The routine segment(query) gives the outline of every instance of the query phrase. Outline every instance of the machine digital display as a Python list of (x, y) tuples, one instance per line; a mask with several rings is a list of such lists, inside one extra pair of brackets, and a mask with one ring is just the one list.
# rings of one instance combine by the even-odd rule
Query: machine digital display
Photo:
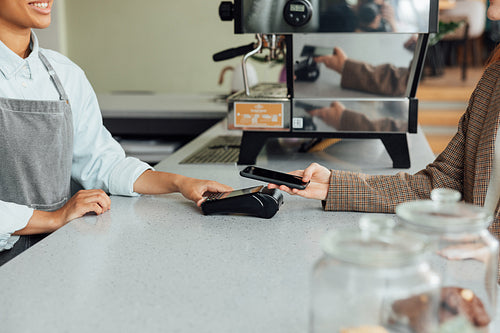
[(291, 4), (290, 7), (290, 11), (293, 12), (304, 12), (305, 10), (305, 6), (300, 4)]

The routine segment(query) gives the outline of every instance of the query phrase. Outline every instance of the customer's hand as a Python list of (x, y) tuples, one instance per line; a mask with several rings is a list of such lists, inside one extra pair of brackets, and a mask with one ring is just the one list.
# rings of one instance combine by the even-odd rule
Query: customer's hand
[(328, 107), (312, 110), (308, 113), (312, 116), (315, 116), (321, 119), (328, 125), (338, 129), (340, 127), (342, 115), (345, 110), (345, 106), (340, 102), (334, 101)]
[(268, 187), (269, 189), (277, 188), (292, 195), (298, 195), (307, 198), (312, 199), (325, 200), (328, 193), (329, 184), (331, 172), (330, 170), (316, 163), (313, 163), (304, 170), (297, 170), (289, 173), (295, 175), (301, 177), (304, 182), (310, 182), (307, 187), (303, 190), (296, 189), (292, 189), (284, 185), (279, 186), (275, 184), (269, 184)]
[(321, 63), (325, 64), (326, 67), (331, 69), (335, 71), (340, 74), (342, 74), (345, 62), (348, 58), (346, 54), (341, 48), (337, 47), (336, 46), (333, 50), (333, 54), (331, 55), (319, 56), (314, 58), (315, 62), (317, 63)]

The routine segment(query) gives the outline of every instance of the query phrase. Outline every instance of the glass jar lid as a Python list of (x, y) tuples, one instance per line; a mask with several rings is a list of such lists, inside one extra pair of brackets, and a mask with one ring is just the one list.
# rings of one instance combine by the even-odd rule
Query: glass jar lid
[(380, 267), (389, 267), (402, 266), (414, 263), (421, 260), (423, 255), (427, 252), (428, 245), (427, 238), (396, 227), (396, 221), (388, 216), (378, 215), (367, 215), (360, 219), (359, 228), (329, 231), (321, 241), (323, 251), (328, 255), (343, 261), (363, 266)]
[(459, 192), (451, 189), (442, 188), (431, 191), (431, 200), (420, 200), (408, 202), (401, 204), (396, 207), (396, 215), (414, 226), (434, 231), (449, 232), (462, 232), (467, 231), (480, 230), (488, 227), (493, 218), (492, 214), (481, 207), (466, 203), (460, 202), (461, 196)]

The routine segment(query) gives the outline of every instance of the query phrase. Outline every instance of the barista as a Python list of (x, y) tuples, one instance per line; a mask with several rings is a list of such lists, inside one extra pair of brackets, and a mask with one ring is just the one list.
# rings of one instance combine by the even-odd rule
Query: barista
[[(449, 188), (459, 191), (466, 202), (485, 207), (494, 213), (495, 218), (489, 229), (492, 234), (500, 239), (500, 213), (499, 206), (500, 180), (500, 137), (497, 133), (500, 123), (500, 45), (494, 51), (480, 81), (470, 99), (467, 109), (459, 123), (457, 132), (443, 152), (430, 164), (424, 169), (415, 174), (401, 173), (394, 175), (369, 175), (346, 171), (330, 170), (323, 166), (314, 163), (305, 169), (291, 172), (291, 174), (302, 176), (304, 181), (311, 181), (310, 185), (304, 190), (291, 189), (285, 186), (279, 186), (280, 190), (307, 198), (322, 200), (326, 210), (394, 213), (396, 205), (411, 200), (429, 199), (433, 188)], [(500, 0), (491, 1), (487, 14), (490, 20), (500, 20)], [(268, 188), (278, 188), (278, 185), (270, 184)]]
[[(89, 213), (101, 214), (110, 209), (110, 199), (107, 193), (128, 196), (177, 192), (200, 205), (204, 191), (229, 191), (230, 187), (216, 182), (191, 178), (176, 174), (154, 171), (149, 165), (133, 158), (125, 157), (124, 151), (104, 127), (95, 93), (81, 69), (64, 56), (56, 52), (40, 48), (33, 28), (45, 28), (50, 25), (53, 0), (0, 0), (0, 226), (0, 250), (15, 248), (0, 253), (0, 264), (29, 246), (33, 239), (30, 235), (52, 232), (74, 219)], [(85, 188), (71, 197), (70, 180), (75, 181)], [(18, 237), (13, 235), (24, 235), (16, 244)]]

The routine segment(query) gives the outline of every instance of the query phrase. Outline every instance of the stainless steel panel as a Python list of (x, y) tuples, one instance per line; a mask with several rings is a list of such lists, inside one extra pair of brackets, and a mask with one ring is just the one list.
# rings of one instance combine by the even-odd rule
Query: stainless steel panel
[[(436, 10), (437, 0), (273, 0), (241, 0), (241, 17), (236, 17), (237, 30), (243, 33), (285, 33), (308, 32), (364, 32), (369, 31), (407, 33), (430, 33), (435, 24), (430, 20), (431, 12)], [(297, 24), (293, 23), (296, 18)], [(302, 15), (304, 19), (300, 22)], [(288, 16), (292, 17), (291, 21)]]
[(362, 99), (356, 100), (328, 99), (294, 99), (293, 104), (293, 108), (292, 127), (294, 132), (305, 132), (312, 133), (316, 132), (325, 133), (345, 132), (365, 133), (369, 132), (388, 133), (405, 133), (408, 131), (409, 115), (409, 100), (405, 98), (399, 99), (375, 100)]
[[(286, 132), (290, 131), (291, 112), (290, 101), (287, 95), (287, 89), (284, 84), (274, 83), (262, 83), (250, 88), (250, 93), (249, 97), (244, 91), (239, 92), (228, 97), (228, 129), (242, 129), (246, 131), (273, 131)], [(250, 114), (244, 115), (256, 119), (256, 124), (250, 123), (247, 125), (241, 125), (235, 120), (242, 117), (237, 111), (238, 106), (242, 104), (246, 104), (254, 106), (258, 108), (262, 105), (266, 105), (273, 104), (281, 106), (281, 121), (279, 126), (275, 125), (271, 126), (259, 126), (260, 123), (259, 118), (270, 116), (263, 111), (255, 110)]]

